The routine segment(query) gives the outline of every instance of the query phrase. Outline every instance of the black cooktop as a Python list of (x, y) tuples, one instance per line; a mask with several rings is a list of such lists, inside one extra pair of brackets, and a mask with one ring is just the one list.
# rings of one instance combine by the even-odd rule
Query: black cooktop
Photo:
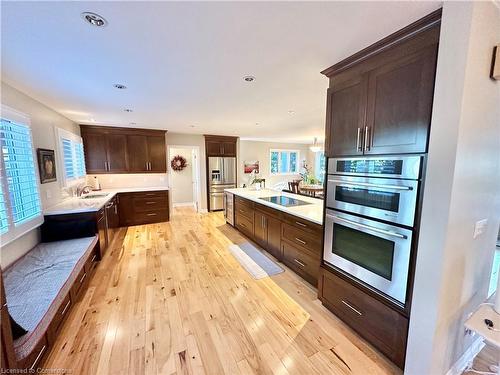
[(269, 197), (266, 197), (258, 198), (275, 204), (281, 205), (286, 207), (295, 206), (309, 205), (311, 203), (293, 198), (292, 198), (285, 196), (273, 196)]

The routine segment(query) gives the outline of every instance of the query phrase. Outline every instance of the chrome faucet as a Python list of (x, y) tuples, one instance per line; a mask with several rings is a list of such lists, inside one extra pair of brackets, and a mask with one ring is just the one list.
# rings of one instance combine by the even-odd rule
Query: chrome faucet
[(82, 187), (77, 187), (77, 196), (80, 197), (84, 194), (90, 193), (92, 186), (86, 185)]

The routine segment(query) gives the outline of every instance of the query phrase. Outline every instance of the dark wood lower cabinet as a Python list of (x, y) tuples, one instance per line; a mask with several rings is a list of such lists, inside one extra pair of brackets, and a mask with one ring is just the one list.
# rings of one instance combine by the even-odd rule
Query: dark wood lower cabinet
[(163, 190), (159, 191), (119, 193), (119, 220), (120, 226), (126, 226), (147, 224), (168, 221), (169, 219), (169, 215), (168, 190)]
[(319, 298), (325, 306), (395, 363), (403, 369), (405, 358), (408, 329), (408, 318), (376, 299), (370, 296), (354, 286), (343, 278), (331, 271), (321, 267), (318, 290)]
[(235, 227), (241, 232), (259, 245), (278, 260), (284, 263), (304, 279), (316, 287), (317, 285), (321, 254), (322, 234), (322, 226), (269, 207), (251, 201), (238, 196), (235, 196)]

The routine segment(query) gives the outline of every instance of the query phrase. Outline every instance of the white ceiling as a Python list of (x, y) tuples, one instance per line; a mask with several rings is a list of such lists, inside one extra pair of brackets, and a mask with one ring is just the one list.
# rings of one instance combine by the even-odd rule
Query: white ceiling
[[(441, 2), (183, 2), (2, 2), (1, 31), (2, 80), (31, 96), (76, 122), (108, 125), (141, 127), (167, 129), (174, 132), (237, 135), (244, 137), (312, 142), (314, 136), (323, 137), (324, 130), (326, 78), (318, 72), (438, 8)], [(92, 27), (84, 22), (80, 15), (84, 11), (96, 12), (106, 18), (110, 25), (103, 28)], [(249, 74), (257, 77), (253, 83), (245, 83), (242, 77)], [(126, 84), (128, 90), (119, 90), (112, 87), (116, 83)], [(124, 113), (123, 108), (132, 108), (134, 113)]]

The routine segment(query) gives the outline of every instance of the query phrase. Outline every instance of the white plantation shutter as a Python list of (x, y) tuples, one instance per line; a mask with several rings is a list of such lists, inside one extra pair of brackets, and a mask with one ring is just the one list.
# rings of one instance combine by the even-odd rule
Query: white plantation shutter
[(86, 174), (84, 154), (82, 138), (63, 129), (58, 129), (58, 133), (60, 141), (60, 147), (62, 155), (64, 174), (64, 184), (67, 185), (72, 183), (70, 182), (76, 182), (83, 178)]
[(43, 221), (36, 166), (31, 131), (29, 124), (29, 119), (21, 117), (16, 113), (9, 117), (9, 111), (2, 107), (2, 116), (0, 126), (1, 174), (1, 182), (2, 192), (0, 204), (0, 232), (2, 236), (1, 241), (3, 245), (17, 238), (28, 231), (40, 225)]

